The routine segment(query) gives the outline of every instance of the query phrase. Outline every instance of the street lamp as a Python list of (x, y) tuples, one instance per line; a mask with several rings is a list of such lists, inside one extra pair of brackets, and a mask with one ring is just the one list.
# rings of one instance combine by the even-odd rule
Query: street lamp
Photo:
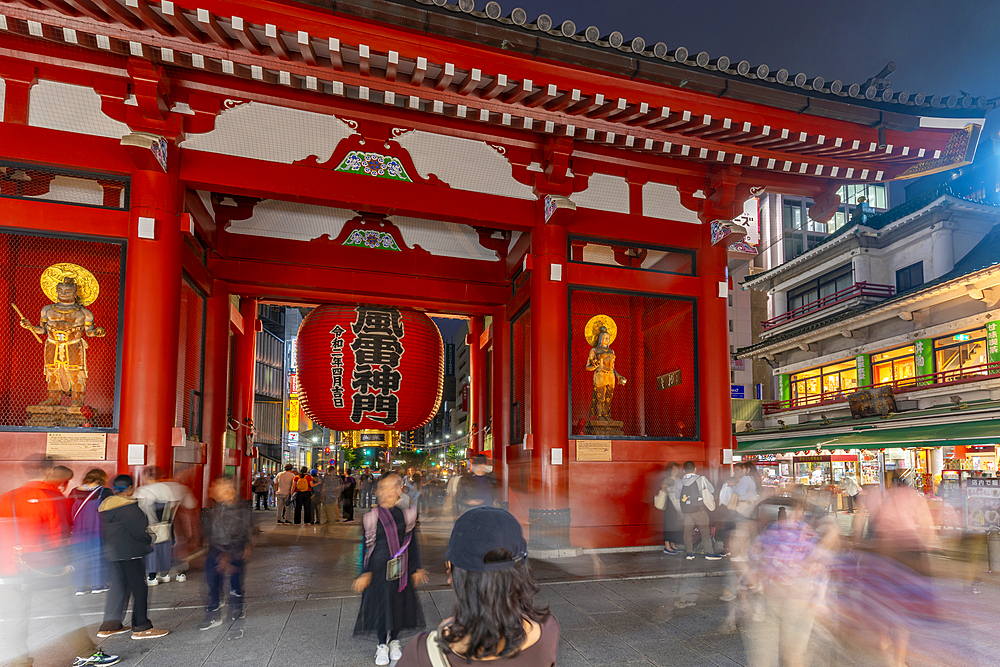
[(462, 430), (458, 430), (457, 433), (459, 436), (463, 435), (463, 431)]

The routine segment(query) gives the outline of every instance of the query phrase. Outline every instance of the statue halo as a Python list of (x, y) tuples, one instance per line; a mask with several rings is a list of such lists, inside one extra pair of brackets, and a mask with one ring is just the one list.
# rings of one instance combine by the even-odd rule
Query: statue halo
[(47, 298), (54, 303), (58, 301), (56, 290), (58, 284), (62, 283), (67, 278), (71, 278), (76, 283), (78, 300), (82, 306), (88, 306), (96, 300), (99, 294), (99, 284), (95, 276), (89, 271), (83, 267), (72, 263), (57, 263), (46, 268), (41, 275), (40, 282), (41, 289)]
[(606, 328), (610, 336), (609, 345), (614, 342), (617, 335), (617, 326), (613, 319), (607, 315), (599, 314), (591, 318), (586, 325), (584, 333), (587, 341), (593, 348), (598, 342), (598, 335), (602, 327)]

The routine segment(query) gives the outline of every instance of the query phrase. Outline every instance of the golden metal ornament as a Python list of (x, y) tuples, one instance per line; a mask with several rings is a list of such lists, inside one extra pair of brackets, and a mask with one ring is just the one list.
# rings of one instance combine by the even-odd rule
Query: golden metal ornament
[(88, 306), (98, 298), (100, 288), (96, 277), (89, 271), (83, 267), (72, 263), (58, 263), (47, 268), (42, 274), (40, 280), (41, 289), (47, 298), (54, 303), (58, 302), (56, 287), (67, 278), (72, 278), (77, 286), (77, 296), (81, 305)]
[(617, 326), (613, 319), (606, 315), (600, 314), (591, 318), (588, 322), (585, 328), (585, 336), (588, 343), (593, 347), (598, 342), (598, 334), (602, 326), (606, 328), (610, 336), (609, 345), (614, 342), (617, 335)]

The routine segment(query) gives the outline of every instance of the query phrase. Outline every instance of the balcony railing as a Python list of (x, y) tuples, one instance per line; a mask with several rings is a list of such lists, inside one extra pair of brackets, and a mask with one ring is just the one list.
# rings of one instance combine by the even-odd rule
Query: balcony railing
[(767, 331), (799, 318), (859, 297), (867, 297), (879, 299), (889, 298), (895, 294), (894, 286), (874, 284), (866, 282), (859, 282), (851, 286), (789, 311), (766, 321), (762, 322), (763, 330)]
[[(900, 394), (932, 388), (980, 381), (988, 379), (1000, 378), (1000, 361), (960, 369), (941, 371), (931, 374), (873, 385), (877, 386), (891, 386), (894, 394)], [(785, 411), (847, 402), (849, 394), (859, 390), (850, 389), (796, 397), (787, 400), (764, 402), (764, 414), (772, 414)]]

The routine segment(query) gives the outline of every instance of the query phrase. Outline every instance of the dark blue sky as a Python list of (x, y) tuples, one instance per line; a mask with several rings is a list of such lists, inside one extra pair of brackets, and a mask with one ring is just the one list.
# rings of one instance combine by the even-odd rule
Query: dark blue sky
[(726, 54), (734, 63), (745, 58), (754, 66), (765, 62), (773, 71), (783, 67), (793, 74), (801, 71), (808, 75), (861, 83), (878, 72), (891, 59), (898, 69), (890, 78), (893, 90), (949, 95), (962, 89), (975, 96), (1000, 97), (1000, 0), (698, 0), (685, 2), (646, 0), (499, 0), (506, 16), (519, 3), (533, 20), (539, 13), (548, 13), (556, 25), (569, 18), (581, 29), (594, 24), (605, 34), (618, 29), (627, 40), (641, 35), (648, 45), (662, 40), (672, 49), (683, 45), (693, 54), (705, 50), (714, 58)]

